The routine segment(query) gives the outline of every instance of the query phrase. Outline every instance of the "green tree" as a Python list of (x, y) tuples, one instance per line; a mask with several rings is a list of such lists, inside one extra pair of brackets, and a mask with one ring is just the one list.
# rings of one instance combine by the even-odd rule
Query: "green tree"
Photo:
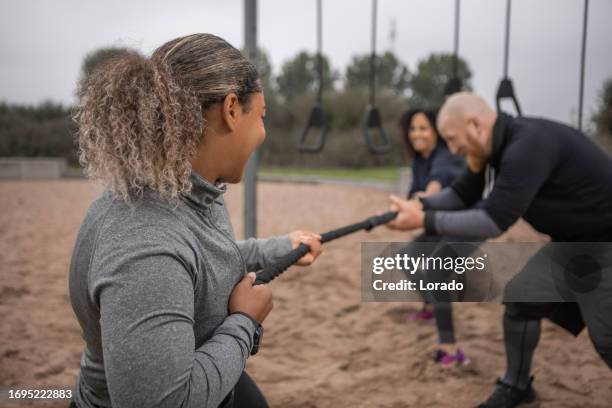
[(71, 164), (77, 164), (76, 149), (72, 136), (76, 130), (74, 124), (70, 119), (70, 108), (57, 103), (47, 101), (35, 106), (16, 105), (0, 103), (0, 156), (21, 156), (28, 157), (45, 156), (66, 157)]
[[(377, 55), (375, 60), (376, 66), (376, 88), (385, 88), (393, 90), (396, 94), (400, 95), (405, 93), (409, 86), (410, 74), (407, 66), (400, 61), (392, 52), (387, 51), (382, 55)], [(370, 54), (366, 54), (353, 57), (351, 63), (347, 66), (345, 74), (345, 88), (360, 88), (369, 86), (370, 70), (370, 62), (371, 58)]]
[(598, 103), (599, 104), (597, 112), (593, 115), (592, 119), (593, 123), (596, 127), (597, 133), (600, 135), (612, 136), (612, 78), (608, 78), (604, 83), (602, 90), (600, 91)]
[[(438, 107), (443, 103), (445, 96), (444, 92), (446, 85), (453, 75), (454, 59), (453, 54), (447, 53), (433, 53), (428, 57), (419, 61), (415, 72), (410, 81), (410, 86), (412, 93), (409, 103), (419, 106)], [(472, 73), (467, 62), (463, 58), (459, 57), (457, 67), (457, 75), (463, 84), (463, 89), (470, 90)]]
[[(297, 97), (302, 96), (310, 92), (316, 92), (319, 86), (319, 80), (317, 70), (317, 54), (302, 51), (293, 58), (285, 62), (282, 66), (281, 71), (277, 79), (278, 91), (287, 101), (291, 101)], [(323, 68), (324, 90), (329, 91), (334, 89), (334, 84), (339, 75), (332, 69), (327, 57), (323, 54)]]

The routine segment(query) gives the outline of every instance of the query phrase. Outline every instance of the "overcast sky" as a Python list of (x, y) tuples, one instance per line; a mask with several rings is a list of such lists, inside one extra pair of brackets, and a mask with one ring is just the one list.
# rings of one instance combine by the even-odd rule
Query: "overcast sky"
[[(192, 32), (209, 32), (221, 36), (237, 47), (243, 46), (243, 0), (160, 1), (10, 0), (2, 0), (0, 16), (0, 101), (34, 103), (47, 99), (71, 103), (81, 63), (85, 54), (99, 47), (114, 45), (135, 47), (147, 54), (166, 41)], [(509, 74), (513, 79), (525, 114), (554, 118), (568, 123), (576, 120), (578, 99), (583, 0), (513, 0)], [(412, 71), (417, 61), (433, 52), (451, 52), (453, 47), (454, 0), (379, 0), (378, 49), (383, 51), (391, 48)], [(492, 102), (495, 91), (502, 74), (505, 0), (461, 0), (460, 54), (471, 64), (474, 89)], [(259, 0), (259, 23), (258, 44), (269, 52), (276, 74), (283, 62), (301, 50), (316, 51), (316, 0)], [(342, 71), (353, 55), (369, 52), (371, 0), (323, 0), (323, 50), (331, 59), (333, 67)], [(585, 117), (594, 111), (598, 94), (605, 79), (612, 76), (612, 0), (590, 0), (585, 97)], [(390, 40), (391, 22), (396, 19), (396, 39), (393, 45)]]

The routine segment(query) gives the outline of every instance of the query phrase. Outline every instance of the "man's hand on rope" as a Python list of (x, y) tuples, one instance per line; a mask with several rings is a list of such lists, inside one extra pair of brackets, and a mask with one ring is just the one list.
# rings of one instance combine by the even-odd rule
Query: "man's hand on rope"
[(308, 245), (310, 248), (309, 253), (299, 259), (296, 265), (305, 266), (312, 264), (317, 257), (322, 253), (321, 237), (319, 234), (305, 230), (297, 230), (290, 233), (289, 234), (292, 244), (293, 249), (297, 248), (301, 243)]
[(396, 230), (410, 230), (424, 227), (424, 213), (422, 203), (418, 200), (406, 200), (393, 195), (392, 194), (389, 198), (391, 202), (390, 210), (399, 212), (398, 213), (397, 217), (386, 225), (389, 229)]

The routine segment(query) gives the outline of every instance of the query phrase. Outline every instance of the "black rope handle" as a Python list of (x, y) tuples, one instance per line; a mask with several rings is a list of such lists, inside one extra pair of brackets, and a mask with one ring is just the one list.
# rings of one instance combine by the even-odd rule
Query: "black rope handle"
[(510, 99), (513, 103), (518, 116), (522, 116), (522, 112), (514, 90), (513, 84), (511, 79), (506, 77), (502, 79), (497, 90), (496, 101), (497, 111), (501, 113), (501, 100), (506, 98)]
[[(383, 128), (381, 115), (379, 110), (375, 105), (369, 104), (366, 109), (366, 112), (363, 121), (363, 128), (364, 136), (368, 150), (374, 154), (384, 154), (389, 153), (392, 149), (392, 145)], [(378, 144), (375, 142), (371, 130), (378, 131), (382, 142)]]
[[(363, 221), (323, 233), (321, 236), (321, 243), (325, 243), (355, 232), (362, 230), (370, 231), (377, 226), (388, 223), (397, 217), (397, 212), (389, 212), (379, 215), (370, 217)], [(268, 283), (274, 279), (295, 263), (301, 258), (309, 252), (309, 246), (301, 243), (300, 245), (279, 259), (278, 262), (265, 268), (257, 274), (255, 285)]]
[[(328, 128), (328, 123), (326, 114), (321, 104), (317, 103), (313, 108), (310, 113), (309, 119), (298, 140), (297, 147), (298, 151), (305, 153), (318, 153), (322, 151), (325, 144)], [(313, 144), (307, 144), (308, 135), (313, 128), (319, 128), (319, 133)]]

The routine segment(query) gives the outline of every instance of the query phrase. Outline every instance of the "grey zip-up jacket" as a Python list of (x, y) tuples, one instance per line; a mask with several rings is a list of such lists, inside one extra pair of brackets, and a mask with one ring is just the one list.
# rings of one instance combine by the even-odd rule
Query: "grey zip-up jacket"
[(131, 205), (112, 198), (107, 190), (89, 208), (78, 235), (70, 266), (70, 298), (86, 344), (76, 385), (75, 398), (78, 407), (217, 407), (238, 381), (251, 350), (255, 325), (248, 317), (237, 314), (228, 315), (228, 301), (234, 287), (248, 271), (259, 270), (290, 250), (292, 244), (287, 236), (265, 239), (252, 239), (236, 242), (222, 195), (226, 188), (213, 185), (192, 172), (193, 191), (174, 202), (166, 202), (150, 191)]

